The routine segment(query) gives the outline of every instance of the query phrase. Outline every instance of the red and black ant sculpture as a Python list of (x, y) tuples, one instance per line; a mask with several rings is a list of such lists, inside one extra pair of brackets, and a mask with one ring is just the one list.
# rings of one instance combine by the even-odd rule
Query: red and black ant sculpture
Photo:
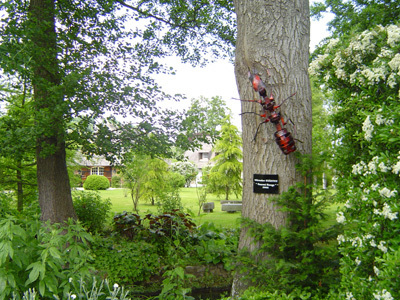
[[(241, 114), (255, 114), (260, 116), (263, 120), (258, 126), (253, 140), (255, 140), (258, 133), (259, 129), (262, 124), (270, 122), (275, 125), (277, 130), (274, 134), (275, 140), (282, 152), (287, 155), (297, 150), (296, 149), (294, 138), (288, 130), (282, 127), (287, 124), (284, 120), (280, 112), (276, 110), (281, 107), (285, 102), (287, 100), (295, 95), (296, 93), (293, 94), (287, 98), (279, 105), (275, 105), (275, 100), (272, 94), (268, 97), (265, 85), (259, 76), (260, 75), (249, 73), (249, 78), (255, 91), (258, 92), (262, 99), (260, 100), (240, 100), (242, 101), (253, 102), (257, 102), (262, 106), (262, 110), (261, 115), (253, 112), (245, 112)], [(294, 123), (289, 119), (289, 120), (294, 126)]]

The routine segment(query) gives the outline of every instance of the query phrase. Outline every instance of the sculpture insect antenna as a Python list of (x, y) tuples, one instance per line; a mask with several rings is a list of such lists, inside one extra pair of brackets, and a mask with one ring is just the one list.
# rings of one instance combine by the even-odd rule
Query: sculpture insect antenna
[[(280, 104), (276, 106), (272, 91), (269, 97), (267, 95), (267, 88), (265, 84), (261, 79), (259, 75), (249, 72), (248, 77), (251, 83), (253, 88), (262, 98), (262, 100), (242, 100), (240, 101), (254, 102), (258, 102), (261, 106), (261, 113), (259, 114), (252, 112), (244, 112), (241, 114), (255, 114), (261, 117), (262, 121), (257, 127), (257, 129), (253, 141), (255, 140), (259, 131), (260, 126), (265, 123), (271, 122), (276, 127), (276, 131), (274, 134), (276, 143), (284, 154), (286, 155), (296, 151), (296, 148), (294, 139), (290, 132), (288, 132), (286, 128), (282, 128), (288, 123), (285, 122), (283, 117), (278, 109), (289, 99), (297, 93), (295, 93), (288, 97)], [(293, 125), (294, 127), (294, 123), (289, 119)]]

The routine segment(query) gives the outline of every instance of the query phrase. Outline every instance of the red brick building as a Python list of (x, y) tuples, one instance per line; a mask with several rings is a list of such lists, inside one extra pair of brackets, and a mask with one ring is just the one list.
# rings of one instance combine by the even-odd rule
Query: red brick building
[(117, 168), (113, 166), (105, 159), (101, 157), (94, 157), (90, 159), (88, 159), (82, 158), (78, 163), (81, 167), (79, 171), (78, 169), (78, 173), (81, 177), (83, 183), (89, 175), (102, 175), (106, 177), (110, 182), (111, 184), (111, 180), (113, 176), (117, 175)]

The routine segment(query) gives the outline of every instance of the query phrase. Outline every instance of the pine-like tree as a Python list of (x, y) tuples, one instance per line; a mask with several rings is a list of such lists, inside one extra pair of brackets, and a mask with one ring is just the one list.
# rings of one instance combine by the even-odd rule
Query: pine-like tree
[(242, 191), (242, 148), (241, 150), (242, 140), (240, 134), (236, 126), (232, 125), (231, 122), (229, 115), (224, 121), (221, 130), (221, 138), (215, 143), (214, 152), (218, 154), (212, 159), (215, 163), (207, 176), (207, 187), (209, 191), (217, 195), (224, 195), (225, 199), (228, 200), (230, 194), (234, 193), (237, 197)]

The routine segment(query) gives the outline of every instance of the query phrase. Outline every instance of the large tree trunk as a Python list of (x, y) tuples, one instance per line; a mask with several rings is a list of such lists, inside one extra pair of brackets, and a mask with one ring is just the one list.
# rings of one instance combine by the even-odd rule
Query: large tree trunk
[(66, 162), (64, 134), (64, 121), (65, 107), (63, 103), (63, 97), (60, 87), (60, 76), (58, 71), (57, 48), (57, 38), (55, 28), (55, 0), (31, 0), (29, 17), (31, 26), (32, 52), (32, 60), (34, 97), (36, 112), (35, 120), (38, 130), (36, 154), (37, 158), (37, 174), (39, 197), (39, 202), (41, 210), (41, 217), (42, 221), (62, 222), (70, 218), (77, 218), (73, 206)]
[[(302, 142), (296, 141), (297, 151), (303, 154), (311, 152), (312, 113), (311, 108), (311, 92), (308, 74), (309, 44), (309, 0), (266, 0), (254, 1), (234, 0), (238, 28), (236, 50), (235, 73), (241, 99), (259, 99), (259, 95), (254, 92), (248, 77), (248, 72), (258, 73), (267, 86), (267, 94), (273, 93), (278, 105), (286, 98), (296, 92), (295, 96), (285, 102), (280, 110), (285, 120), (291, 119), (295, 124), (295, 129), (290, 123), (284, 126), (294, 137)], [(255, 141), (253, 139), (257, 127), (261, 120), (259, 116), (252, 114), (243, 114), (242, 119), (243, 143), (243, 201), (242, 216), (263, 223), (269, 222), (277, 228), (285, 225), (286, 219), (285, 213), (278, 211), (276, 206), (269, 198), (276, 195), (253, 193), (253, 174), (277, 174), (279, 178), (279, 193), (283, 192), (296, 183), (303, 180), (300, 174), (295, 170), (296, 158), (294, 154), (284, 155), (275, 142), (274, 134), (277, 129), (270, 122), (261, 126)], [(254, 248), (250, 238), (246, 235), (246, 231), (242, 230), (240, 238), (239, 248)], [(258, 103), (242, 102), (242, 112), (258, 112), (261, 107)], [(232, 291), (234, 295), (246, 286), (237, 275)]]

